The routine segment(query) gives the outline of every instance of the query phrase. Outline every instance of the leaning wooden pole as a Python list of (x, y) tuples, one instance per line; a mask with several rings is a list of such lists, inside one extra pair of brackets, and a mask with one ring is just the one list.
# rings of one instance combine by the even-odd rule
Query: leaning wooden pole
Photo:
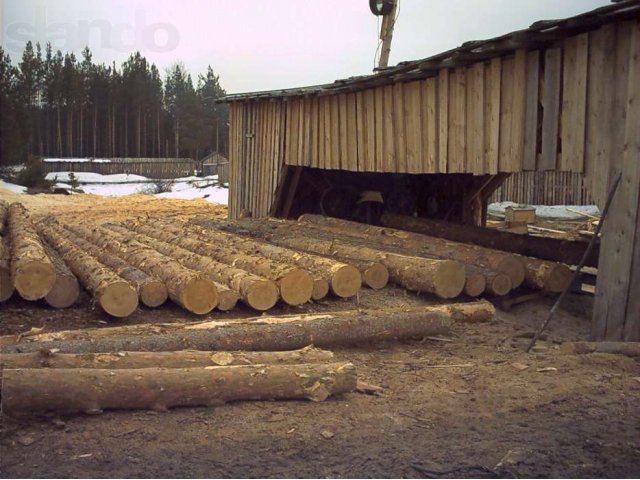
[(96, 303), (108, 314), (117, 318), (127, 317), (135, 311), (138, 305), (138, 298), (137, 293), (131, 285), (108, 268), (68, 241), (59, 232), (60, 228), (52, 224), (42, 224), (39, 227), (40, 232), (46, 240), (60, 255), (70, 269), (78, 278), (85, 288), (91, 292)]
[(69, 225), (68, 228), (77, 235), (114, 254), (119, 256), (127, 262), (148, 274), (162, 280), (166, 286), (170, 297), (174, 302), (191, 312), (197, 314), (207, 314), (216, 306), (218, 299), (215, 286), (211, 280), (205, 277), (199, 272), (186, 268), (172, 258), (162, 254), (150, 247), (134, 240), (124, 241), (110, 230), (99, 227), (89, 227), (82, 225)]
[(278, 316), (274, 317), (263, 316), (242, 320), (218, 321), (182, 324), (138, 325), (97, 329), (87, 329), (40, 334), (26, 337), (12, 336), (0, 337), (0, 353), (25, 353), (56, 349), (63, 353), (93, 353), (121, 351), (174, 351), (187, 349), (228, 351), (239, 350), (270, 351), (294, 350), (311, 345), (327, 347), (449, 333), (452, 322), (478, 322), (491, 320), (495, 315), (495, 309), (491, 303), (484, 301), (477, 302), (432, 306), (412, 310), (398, 309), (378, 311), (352, 311), (316, 314)]
[(238, 365), (324, 363), (334, 361), (334, 354), (330, 351), (320, 349), (313, 347), (307, 347), (299, 350), (276, 352), (265, 352), (243, 351), (221, 352), (186, 350), (171, 352), (130, 352), (67, 354), (47, 351), (41, 351), (29, 353), (5, 354), (0, 354), (0, 369), (31, 368), (66, 368), (125, 369), (152, 368), (185, 368)]
[[(311, 299), (313, 287), (313, 279), (308, 271), (289, 264), (274, 261), (239, 249), (233, 244), (228, 241), (223, 242), (217, 241), (215, 243), (194, 238), (190, 235), (185, 235), (186, 231), (181, 229), (173, 229), (143, 224), (131, 223), (131, 228), (137, 232), (156, 239), (190, 251), (196, 254), (211, 258), (221, 263), (238, 268), (273, 281), (278, 285), (280, 296), (285, 303), (294, 306), (304, 304)], [(133, 232), (116, 225), (107, 225), (107, 227), (121, 234), (130, 234)]]
[(21, 297), (27, 300), (36, 300), (44, 298), (54, 286), (55, 280), (55, 267), (47, 255), (29, 215), (24, 206), (19, 203), (12, 203), (8, 209), (8, 233), (11, 257), (11, 271), (13, 284)]
[(249, 254), (258, 254), (272, 261), (293, 265), (308, 271), (327, 282), (332, 293), (337, 296), (347, 298), (354, 296), (361, 286), (361, 275), (355, 267), (348, 264), (324, 257), (300, 252), (275, 245), (213, 229), (207, 229), (194, 225), (167, 221), (153, 222), (153, 228), (150, 222), (140, 222), (130, 221), (125, 224), (132, 229), (148, 235), (152, 234), (160, 229), (179, 235), (188, 232), (190, 237), (206, 242), (227, 245)]
[(122, 230), (117, 231), (109, 229), (110, 234), (116, 239), (123, 242), (134, 241), (151, 247), (155, 250), (176, 260), (186, 267), (201, 272), (213, 281), (222, 283), (232, 288), (239, 296), (246, 305), (256, 310), (263, 311), (270, 309), (275, 305), (279, 297), (277, 284), (271, 280), (247, 272), (241, 269), (218, 262), (206, 256), (200, 255), (174, 244), (169, 243), (141, 234), (128, 231), (122, 234)]
[(58, 230), (64, 237), (82, 250), (94, 257), (101, 263), (110, 268), (118, 275), (126, 280), (136, 288), (141, 302), (146, 306), (152, 308), (158, 307), (165, 303), (168, 298), (168, 293), (167, 288), (162, 281), (148, 274), (129, 264), (121, 258), (110, 252), (105, 250), (65, 229)]
[(355, 367), (349, 363), (332, 363), (326, 364), (224, 366), (200, 368), (152, 368), (109, 370), (101, 369), (5, 369), (3, 373), (0, 395), (0, 407), (4, 413), (10, 415), (29, 414), (39, 412), (74, 412), (97, 413), (107, 409), (138, 409), (162, 411), (172, 407), (185, 406), (210, 406), (237, 400), (298, 399), (322, 401), (330, 396), (355, 390), (357, 380)]

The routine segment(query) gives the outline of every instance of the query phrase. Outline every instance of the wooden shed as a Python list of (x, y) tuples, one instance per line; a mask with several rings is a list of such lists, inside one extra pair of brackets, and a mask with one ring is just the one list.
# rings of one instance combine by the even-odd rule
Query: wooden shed
[(568, 19), (536, 22), (527, 29), (488, 40), (467, 42), (458, 48), (421, 60), (404, 62), (375, 74), (341, 80), (328, 85), (226, 96), (230, 106), (230, 215), (233, 219), (248, 210), (255, 217), (270, 215), (293, 216), (307, 212), (329, 213), (348, 198), (348, 192), (380, 191), (387, 208), (405, 208), (403, 200), (410, 199), (417, 213), (465, 223), (481, 224), (486, 214), (486, 200), (510, 174), (518, 172), (570, 172), (583, 174), (587, 193), (601, 208), (612, 180), (621, 171), (622, 178), (606, 225), (601, 253), (593, 331), (596, 338), (640, 340), (640, 255), (638, 206), (640, 183), (640, 0), (624, 0)]

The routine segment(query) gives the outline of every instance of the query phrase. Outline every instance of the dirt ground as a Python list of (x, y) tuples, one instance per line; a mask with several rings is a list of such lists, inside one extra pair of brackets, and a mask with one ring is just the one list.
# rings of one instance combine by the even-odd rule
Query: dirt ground
[[(337, 358), (355, 363), (360, 380), (383, 387), (381, 395), (353, 393), (318, 403), (304, 401), (238, 402), (214, 408), (183, 408), (164, 413), (141, 411), (113, 411), (94, 416), (45, 416), (29, 419), (0, 418), (0, 477), (411, 477), (640, 477), (640, 363), (632, 358), (604, 354), (562, 355), (557, 347), (561, 341), (587, 339), (592, 296), (570, 295), (535, 352), (527, 354), (522, 351), (554, 301), (550, 297), (522, 304), (484, 324), (458, 324), (446, 340), (419, 339), (336, 349)], [(113, 325), (105, 315), (93, 307), (85, 293), (77, 307), (62, 311), (14, 298), (0, 307), (0, 334), (14, 334), (43, 326), (47, 331)], [(269, 314), (352, 309), (358, 305), (369, 308), (425, 305), (435, 300), (391, 287), (379, 292), (363, 290), (358, 300), (329, 300), (302, 307), (280, 307)], [(118, 324), (196, 320), (181, 309), (170, 305), (157, 310), (142, 309)], [(252, 317), (250, 310), (240, 306), (231, 314), (216, 312), (203, 318)]]

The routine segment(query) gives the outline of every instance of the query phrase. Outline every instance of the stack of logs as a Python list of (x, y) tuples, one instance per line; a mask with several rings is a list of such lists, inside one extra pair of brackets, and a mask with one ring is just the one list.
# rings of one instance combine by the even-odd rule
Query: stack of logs
[(332, 352), (316, 348), (348, 345), (385, 340), (448, 334), (453, 321), (481, 322), (493, 319), (496, 311), (488, 301), (429, 307), (414, 310), (360, 311), (273, 317), (257, 317), (244, 320), (182, 324), (152, 324), (44, 333), (28, 336), (0, 336), (0, 410), (9, 415), (15, 415), (49, 411), (98, 413), (105, 409), (146, 409), (163, 410), (178, 406), (211, 406), (234, 400), (265, 399), (304, 399), (319, 401), (363, 387), (358, 384), (355, 367), (350, 363), (337, 361)]
[(409, 290), (432, 294), (442, 299), (453, 299), (464, 293), (471, 297), (506, 295), (512, 289), (524, 284), (532, 288), (554, 292), (563, 291), (572, 274), (566, 265), (413, 233), (306, 214), (298, 222), (272, 219), (229, 222), (204, 220), (191, 223), (144, 218), (117, 224), (94, 225), (88, 224), (60, 225), (53, 217), (41, 221), (35, 226), (24, 207), (17, 203), (8, 206), (0, 203), (2, 238), (0, 254), (0, 301), (6, 300), (15, 289), (26, 300), (45, 299), (49, 305), (58, 308), (70, 306), (77, 300), (81, 285), (89, 291), (96, 305), (113, 317), (122, 318), (132, 314), (140, 303), (151, 308), (160, 306), (169, 298), (189, 312), (201, 315), (216, 309), (223, 311), (232, 310), (238, 301), (257, 311), (268, 311), (279, 302), (295, 306), (322, 299), (329, 295), (341, 298), (355, 297), (362, 285), (374, 289), (383, 289), (389, 280)]

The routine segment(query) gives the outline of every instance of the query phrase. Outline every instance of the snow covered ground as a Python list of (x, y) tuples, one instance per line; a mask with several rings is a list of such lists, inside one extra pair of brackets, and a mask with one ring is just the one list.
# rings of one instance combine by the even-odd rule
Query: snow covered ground
[[(153, 187), (153, 180), (142, 176), (124, 174), (104, 175), (87, 172), (75, 172), (74, 174), (79, 183), (79, 188), (88, 193), (101, 196), (114, 197), (144, 193)], [(221, 188), (214, 184), (217, 176), (201, 177), (194, 176), (175, 179), (172, 187), (173, 191), (154, 195), (158, 198), (187, 199), (187, 200), (204, 198), (208, 202), (227, 205), (228, 201), (228, 188)], [(56, 181), (55, 187), (70, 189), (69, 180), (69, 172), (54, 172), (47, 174), (47, 179)], [(16, 193), (24, 193), (27, 188), (0, 180), (0, 188), (4, 188)]]
[[(537, 218), (549, 220), (584, 221), (586, 217), (571, 211), (566, 208), (577, 211), (593, 216), (599, 216), (600, 212), (597, 206), (593, 205), (585, 206), (576, 206), (572, 205), (568, 206), (563, 205), (549, 206), (537, 206), (531, 205), (530, 207), (534, 207)], [(523, 206), (513, 202), (506, 201), (494, 203), (488, 205), (488, 214), (500, 218), (504, 218), (505, 214), (505, 209), (510, 206), (512, 207)]]

